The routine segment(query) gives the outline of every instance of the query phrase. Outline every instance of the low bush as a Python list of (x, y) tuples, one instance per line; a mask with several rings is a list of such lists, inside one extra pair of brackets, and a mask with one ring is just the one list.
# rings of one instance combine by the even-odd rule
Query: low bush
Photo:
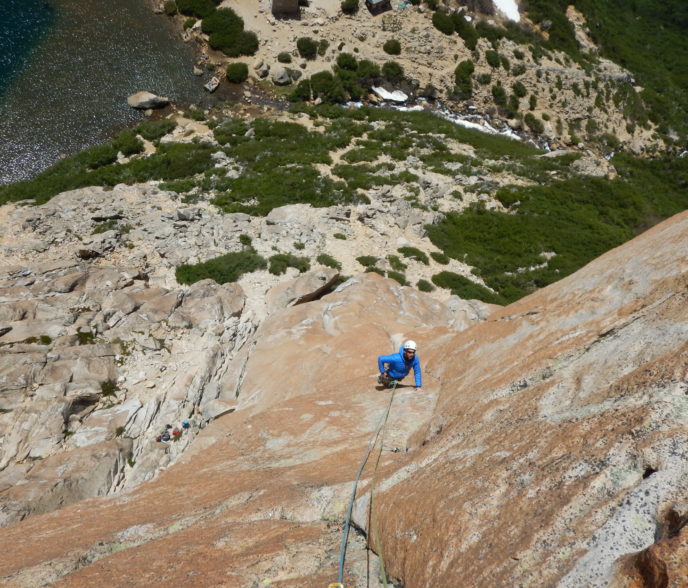
[(403, 272), (408, 268), (407, 264), (403, 263), (399, 257), (395, 255), (387, 255), (387, 259), (393, 271)]
[(234, 83), (236, 84), (243, 83), (248, 77), (248, 66), (244, 63), (239, 62), (237, 63), (233, 63), (228, 66), (226, 71), (227, 79), (230, 83)]
[(340, 5), (340, 7), (343, 13), (348, 15), (352, 15), (357, 13), (359, 9), (359, 0), (343, 0)]
[(211, 279), (220, 284), (237, 281), (243, 274), (267, 268), (267, 261), (259, 255), (252, 251), (242, 251), (240, 252), (231, 252), (226, 254), (195, 265), (182, 264), (176, 268), (176, 279), (181, 284), (191, 284), (204, 279)]
[(337, 66), (347, 71), (356, 71), (358, 68), (358, 60), (350, 53), (340, 53), (337, 57)]
[(385, 42), (383, 46), (383, 51), (390, 55), (400, 55), (401, 51), (401, 45), (399, 41), (395, 39), (392, 39)]
[(393, 83), (397, 83), (404, 79), (404, 71), (401, 65), (394, 61), (390, 61), (383, 64), (381, 71), (383, 77), (387, 80)]
[(279, 275), (286, 272), (287, 268), (292, 267), (298, 269), (299, 272), (304, 272), (310, 270), (310, 263), (308, 259), (309, 258), (297, 256), (290, 254), (277, 254), (269, 257), (269, 272), (275, 275)]
[(429, 259), (426, 253), (417, 248), (408, 246), (404, 246), (397, 249), (397, 251), (405, 257), (418, 261), (426, 265), (429, 265)]
[(503, 298), (469, 279), (453, 272), (444, 271), (437, 274), (432, 277), (432, 282), (437, 286), (448, 289), (454, 294), (465, 300), (477, 299), (485, 302), (497, 304), (504, 303)]
[(446, 265), (450, 263), (450, 258), (445, 254), (441, 252), (431, 252), (430, 257), (436, 262), (442, 265)]
[(422, 292), (431, 292), (435, 290), (435, 285), (434, 287), (431, 283), (424, 279), (420, 279), (417, 283), (417, 288)]
[(323, 254), (318, 255), (316, 259), (317, 263), (340, 271), (342, 267), (340, 262), (339, 262), (333, 257), (325, 253), (321, 253)]
[(288, 52), (280, 52), (277, 57), (278, 62), (282, 63), (287, 64), (292, 62), (292, 55)]
[(527, 92), (527, 91), (523, 83), (519, 81), (517, 81), (512, 85), (512, 89), (514, 93), (517, 97), (522, 98), (526, 96)]
[(446, 35), (451, 35), (454, 33), (455, 29), (454, 21), (450, 15), (443, 10), (437, 10), (432, 17), (432, 23), (435, 28)]
[(154, 141), (161, 138), (175, 129), (177, 125), (175, 121), (164, 119), (165, 120), (147, 121), (142, 123), (135, 127), (134, 132), (149, 141)]
[(488, 64), (493, 68), (499, 68), (501, 63), (500, 54), (496, 51), (491, 49), (485, 52), (485, 57)]
[(213, 14), (216, 10), (216, 4), (220, 4), (211, 0), (176, 0), (177, 9), (181, 14), (194, 17), (200, 19), (204, 19)]
[(309, 37), (302, 37), (297, 40), (297, 49), (300, 56), (304, 58), (309, 60), (313, 59), (317, 56), (318, 46), (316, 41)]
[(387, 277), (392, 279), (396, 281), (403, 286), (407, 286), (408, 284), (406, 277), (403, 273), (396, 271), (388, 271), (386, 274)]
[(376, 256), (365, 255), (363, 256), (356, 257), (356, 261), (357, 261), (363, 266), (367, 268), (375, 266), (379, 260)]
[(541, 120), (536, 118), (532, 113), (528, 112), (524, 117), (524, 121), (529, 128), (535, 133), (542, 134), (544, 131), (544, 124)]

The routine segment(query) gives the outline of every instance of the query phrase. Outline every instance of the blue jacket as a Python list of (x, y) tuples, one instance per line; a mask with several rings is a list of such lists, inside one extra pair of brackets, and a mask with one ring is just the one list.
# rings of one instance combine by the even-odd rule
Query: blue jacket
[(421, 387), (421, 371), (419, 359), (416, 352), (412, 361), (406, 361), (403, 354), (403, 346), (397, 353), (386, 355), (382, 355), (378, 357), (378, 366), (380, 373), (384, 373), (385, 369), (384, 364), (388, 364), (388, 372), (390, 377), (397, 380), (400, 380), (409, 374), (412, 367), (414, 371), (415, 381), (415, 387)]

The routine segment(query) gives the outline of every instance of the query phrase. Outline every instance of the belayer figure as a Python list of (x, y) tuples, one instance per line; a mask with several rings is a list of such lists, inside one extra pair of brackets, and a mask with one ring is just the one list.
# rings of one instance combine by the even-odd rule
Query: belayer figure
[(400, 380), (407, 376), (412, 368), (414, 372), (416, 389), (420, 389), (422, 385), (420, 362), (416, 352), (416, 343), (412, 340), (407, 340), (402, 346), (397, 353), (386, 355), (382, 355), (378, 357), (378, 366), (380, 373), (377, 381), (388, 388), (393, 380)]

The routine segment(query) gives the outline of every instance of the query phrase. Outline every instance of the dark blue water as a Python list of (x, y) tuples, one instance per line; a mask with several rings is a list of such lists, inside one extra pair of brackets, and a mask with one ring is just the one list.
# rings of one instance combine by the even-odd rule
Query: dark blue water
[(1, 0), (0, 5), (0, 100), (8, 88), (12, 80), (25, 65), (32, 49), (38, 45), (55, 19), (55, 12), (53, 7), (44, 0)]
[(127, 106), (126, 99), (130, 94), (143, 90), (166, 96), (180, 104), (200, 103), (204, 98), (203, 79), (192, 74), (194, 58), (193, 51), (178, 38), (166, 17), (154, 14), (147, 0), (0, 0), (0, 184), (29, 178), (61, 158), (107, 140), (120, 128), (140, 120), (143, 115)]

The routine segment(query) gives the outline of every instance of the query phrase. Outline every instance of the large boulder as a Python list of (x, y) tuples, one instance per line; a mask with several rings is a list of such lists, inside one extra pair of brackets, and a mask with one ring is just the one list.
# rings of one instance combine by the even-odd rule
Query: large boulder
[(162, 108), (168, 105), (170, 101), (168, 98), (155, 95), (155, 94), (145, 91), (141, 91), (131, 95), (127, 98), (127, 102), (132, 108), (144, 110)]

